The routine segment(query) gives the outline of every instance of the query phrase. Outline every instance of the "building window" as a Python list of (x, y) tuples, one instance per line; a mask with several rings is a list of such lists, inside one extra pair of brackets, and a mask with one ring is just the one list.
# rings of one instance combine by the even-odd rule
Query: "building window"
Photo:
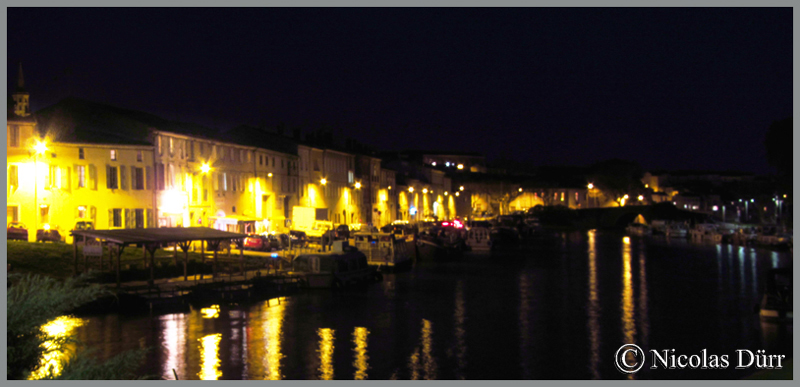
[(9, 188), (12, 191), (18, 188), (19, 187), (18, 166), (16, 165), (10, 165), (8, 174)]
[(159, 155), (163, 155), (162, 140), (162, 136), (158, 136), (157, 139), (157, 146), (159, 154)]
[(122, 227), (122, 209), (116, 208), (117, 209), (112, 209), (108, 212), (110, 212), (109, 221), (109, 227)]
[(139, 150), (141, 151), (137, 151), (137, 162), (142, 162), (143, 160), (143, 151)]
[(143, 190), (145, 182), (144, 169), (139, 167), (131, 167), (132, 183), (132, 189), (137, 190)]
[(348, 183), (350, 184), (354, 183), (354, 172), (352, 171), (348, 171)]
[(110, 158), (112, 161), (116, 161), (117, 159), (117, 151), (113, 149), (111, 150), (110, 151)]
[(78, 155), (81, 160), (85, 159), (84, 148), (79, 148), (79, 155)]
[(77, 218), (82, 219), (87, 218), (87, 207), (82, 205), (77, 207), (76, 216)]
[(174, 143), (173, 138), (169, 138), (169, 155), (172, 156), (174, 152)]
[(275, 159), (276, 158), (272, 157), (272, 166), (275, 167)]
[(12, 222), (16, 222), (19, 221), (19, 206), (7, 206), (7, 220)]
[(77, 180), (78, 184), (76, 185), (80, 188), (85, 188), (86, 186), (86, 178), (85, 173), (86, 167), (82, 165), (78, 165), (80, 166), (76, 166), (76, 170)]
[(107, 169), (107, 188), (110, 189), (117, 189), (119, 188), (118, 179), (118, 174), (117, 167), (113, 166), (109, 166)]
[(20, 146), (19, 135), (19, 127), (14, 125), (15, 126), (10, 126), (9, 137), (9, 147), (18, 147)]

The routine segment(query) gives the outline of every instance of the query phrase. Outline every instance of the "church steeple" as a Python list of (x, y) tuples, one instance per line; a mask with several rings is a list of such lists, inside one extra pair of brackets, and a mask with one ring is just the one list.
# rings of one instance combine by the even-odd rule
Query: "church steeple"
[(24, 117), (30, 115), (29, 100), (29, 93), (25, 91), (24, 84), (24, 79), (22, 67), (22, 63), (19, 61), (18, 76), (17, 85), (17, 89), (12, 95), (14, 102), (14, 112), (17, 116)]

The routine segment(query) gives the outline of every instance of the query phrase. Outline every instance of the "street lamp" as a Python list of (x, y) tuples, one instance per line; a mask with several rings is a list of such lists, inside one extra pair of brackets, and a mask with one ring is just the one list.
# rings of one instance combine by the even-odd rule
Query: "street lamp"
[(320, 182), (322, 185), (326, 185), (327, 184), (327, 180), (324, 178), (323, 177), (320, 181)]
[(209, 172), (211, 168), (209, 164), (207, 163), (203, 163), (201, 167), (201, 172), (205, 174), (209, 173)]
[(35, 213), (34, 218), (34, 231), (38, 229), (38, 218), (39, 218), (41, 209), (39, 208), (38, 197), (38, 156), (43, 155), (48, 150), (47, 146), (46, 141), (41, 141), (37, 140), (35, 145), (33, 146), (34, 154), (33, 153), (34, 161), (34, 209)]
[(360, 182), (356, 182), (355, 184), (355, 188), (358, 189), (362, 188), (361, 187), (361, 183)]

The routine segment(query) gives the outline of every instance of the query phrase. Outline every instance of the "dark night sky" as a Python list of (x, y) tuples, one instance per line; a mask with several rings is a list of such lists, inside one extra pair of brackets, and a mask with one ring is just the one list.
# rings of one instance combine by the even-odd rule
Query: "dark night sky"
[(770, 172), (762, 142), (769, 123), (792, 115), (792, 8), (612, 8), (350, 9), (220, 8), (178, 9), (8, 8), (8, 88), (15, 86), (17, 61), (22, 60), (33, 110), (52, 105), (68, 95), (220, 128), (229, 128), (241, 123), (274, 125), (281, 121), (291, 125), (339, 124), (345, 134), (382, 149), (426, 148), (482, 152), (491, 158), (508, 157), (537, 164), (584, 165), (614, 157), (636, 160), (646, 168), (742, 170), (761, 173)]

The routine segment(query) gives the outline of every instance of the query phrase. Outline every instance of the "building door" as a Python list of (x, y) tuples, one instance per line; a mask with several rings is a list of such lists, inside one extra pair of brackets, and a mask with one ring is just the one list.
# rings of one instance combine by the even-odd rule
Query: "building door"
[(269, 217), (268, 207), (269, 195), (262, 195), (262, 213), (261, 215), (263, 219), (268, 219)]
[(17, 206), (7, 206), (7, 223), (19, 221), (19, 207)]
[(49, 214), (49, 205), (42, 205), (40, 206), (39, 217), (39, 224), (41, 225), (48, 224), (50, 219)]
[(145, 227), (144, 222), (144, 209), (135, 209), (135, 215), (134, 213), (135, 221), (135, 228), (143, 228)]

